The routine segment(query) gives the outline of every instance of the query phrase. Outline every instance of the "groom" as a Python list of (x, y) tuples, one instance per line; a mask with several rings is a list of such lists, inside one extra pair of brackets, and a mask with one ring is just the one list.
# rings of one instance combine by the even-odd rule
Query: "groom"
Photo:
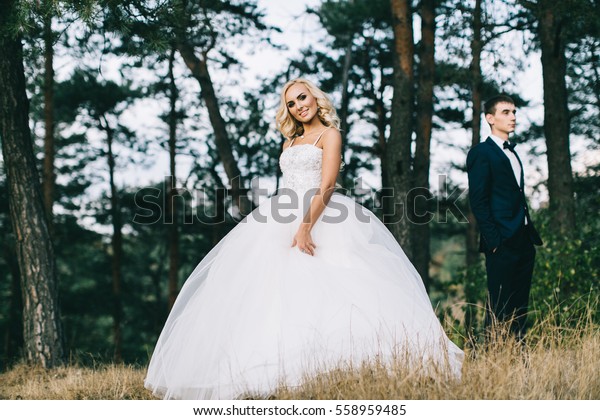
[(524, 172), (522, 163), (513, 144), (509, 140), (509, 134), (514, 132), (516, 123), (516, 108), (513, 100), (505, 95), (499, 95), (487, 101), (484, 105), (485, 117), (491, 129), (491, 135), (482, 143), (472, 148), (467, 155), (467, 165), (469, 189), (469, 201), (480, 231), (480, 252), (485, 252), (488, 290), (488, 301), (486, 315), (486, 329), (490, 327), (494, 319), (500, 322), (508, 322), (510, 330), (518, 340), (525, 334), (528, 302), (536, 251), (534, 245), (541, 245), (542, 241), (532, 222), (524, 193)]

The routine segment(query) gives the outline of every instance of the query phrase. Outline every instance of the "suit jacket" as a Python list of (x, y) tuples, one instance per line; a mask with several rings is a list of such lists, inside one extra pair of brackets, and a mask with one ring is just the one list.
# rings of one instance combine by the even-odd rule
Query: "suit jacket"
[(528, 206), (524, 192), (524, 182), (523, 167), (520, 160), (521, 170), (521, 179), (517, 182), (509, 159), (504, 152), (489, 136), (486, 141), (472, 148), (467, 155), (467, 167), (469, 187), (469, 199), (472, 211), (477, 221), (480, 232), (480, 242), (479, 251), (488, 252), (493, 250), (512, 238), (524, 224), (525, 218), (527, 221), (526, 227), (533, 244), (541, 245), (542, 241), (530, 218)]

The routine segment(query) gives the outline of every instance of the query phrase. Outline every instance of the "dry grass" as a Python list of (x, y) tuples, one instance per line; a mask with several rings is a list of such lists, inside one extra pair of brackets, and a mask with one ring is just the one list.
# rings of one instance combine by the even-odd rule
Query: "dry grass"
[[(390, 369), (374, 364), (351, 370), (338, 370), (324, 374), (307, 382), (298, 389), (280, 389), (271, 399), (383, 399), (600, 399), (600, 327), (590, 326), (572, 330), (556, 329), (550, 333), (532, 338), (530, 344), (523, 346), (511, 340), (499, 339), (487, 348), (481, 347), (468, 351), (463, 368), (462, 380), (434, 380), (398, 365)], [(145, 369), (121, 365), (105, 365), (97, 368), (67, 367), (46, 371), (40, 368), (19, 365), (0, 375), (0, 399), (153, 399), (152, 394), (143, 388)]]
[(292, 390), (282, 389), (275, 395), (274, 399), (394, 399), (398, 400), (427, 399), (513, 399), (600, 399), (600, 329), (590, 328), (586, 330), (562, 331), (555, 335), (539, 337), (534, 345), (522, 345), (511, 339), (499, 339), (487, 348), (481, 347), (467, 351), (461, 380), (435, 380), (428, 376), (416, 374), (400, 366), (390, 369), (374, 364), (350, 371), (340, 370), (328, 373), (305, 383), (301, 388)]
[(408, 372), (400, 366), (391, 370), (377, 365), (364, 366), (353, 371), (334, 371), (306, 383), (298, 390), (282, 390), (274, 397), (278, 399), (410, 399), (600, 399), (600, 333), (597, 331), (566, 343), (547, 340), (542, 340), (533, 347), (523, 347), (512, 340), (501, 341), (488, 348), (467, 352), (461, 380), (434, 380), (430, 377)]
[(38, 367), (19, 364), (6, 373), (0, 374), (0, 399), (14, 399), (37, 400), (45, 399), (58, 400), (90, 400), (155, 399), (143, 386), (143, 382), (145, 375), (145, 370), (124, 365), (107, 365), (96, 368), (69, 366), (48, 370)]

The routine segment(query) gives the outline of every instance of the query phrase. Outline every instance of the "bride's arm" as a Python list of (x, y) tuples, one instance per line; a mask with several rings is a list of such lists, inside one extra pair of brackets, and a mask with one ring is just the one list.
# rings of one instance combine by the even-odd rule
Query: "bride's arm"
[(326, 207), (334, 191), (335, 186), (341, 163), (341, 136), (339, 130), (327, 130), (324, 134), (321, 141), (323, 146), (322, 165), (322, 178), (319, 190), (314, 197), (308, 210), (294, 238), (292, 246), (298, 246), (300, 250), (305, 250), (309, 255), (314, 255), (314, 249), (316, 246), (313, 242), (310, 233), (314, 225)]

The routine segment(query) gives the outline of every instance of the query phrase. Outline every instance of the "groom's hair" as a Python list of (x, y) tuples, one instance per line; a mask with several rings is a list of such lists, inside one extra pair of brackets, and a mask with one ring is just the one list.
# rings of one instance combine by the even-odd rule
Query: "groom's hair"
[(496, 111), (497, 104), (502, 103), (506, 103), (515, 104), (513, 99), (509, 96), (501, 94), (491, 98), (485, 102), (484, 107), (484, 113), (494, 115)]

